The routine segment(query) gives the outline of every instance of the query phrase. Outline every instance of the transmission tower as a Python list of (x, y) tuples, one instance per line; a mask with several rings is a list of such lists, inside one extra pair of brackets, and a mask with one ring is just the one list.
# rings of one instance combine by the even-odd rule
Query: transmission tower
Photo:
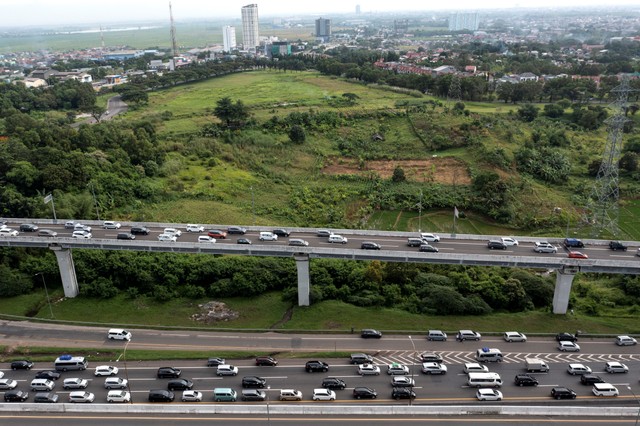
[(172, 45), (172, 53), (174, 58), (178, 56), (178, 50), (176, 38), (176, 31), (173, 17), (172, 10), (171, 2), (169, 2), (170, 18), (170, 30)]
[(611, 94), (616, 94), (616, 100), (610, 105), (615, 114), (605, 120), (608, 131), (608, 136), (604, 151), (603, 157), (589, 201), (587, 208), (588, 224), (592, 226), (592, 234), (599, 237), (604, 231), (608, 231), (612, 235), (616, 235), (618, 231), (618, 222), (619, 212), (618, 208), (619, 194), (619, 163), (622, 144), (622, 139), (625, 123), (629, 121), (626, 116), (628, 95), (631, 91), (628, 77), (624, 75), (619, 86), (611, 90)]
[(447, 107), (452, 103), (454, 104), (461, 101), (461, 85), (459, 77), (455, 74), (453, 74), (451, 80), (448, 93), (447, 100)]

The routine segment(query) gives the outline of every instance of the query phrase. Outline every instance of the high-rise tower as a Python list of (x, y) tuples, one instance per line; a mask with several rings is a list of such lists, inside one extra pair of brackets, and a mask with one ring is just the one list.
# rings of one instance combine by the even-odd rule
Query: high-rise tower
[(259, 31), (258, 8), (257, 4), (251, 4), (242, 7), (242, 17), (243, 47), (246, 49), (255, 49), (259, 44)]
[(169, 2), (170, 18), (170, 29), (172, 45), (172, 54), (174, 58), (178, 56), (179, 52), (178, 51), (176, 36), (176, 31), (174, 22), (173, 18), (171, 2)]
[(229, 52), (233, 51), (236, 47), (236, 34), (234, 26), (223, 26), (223, 48), (225, 52)]

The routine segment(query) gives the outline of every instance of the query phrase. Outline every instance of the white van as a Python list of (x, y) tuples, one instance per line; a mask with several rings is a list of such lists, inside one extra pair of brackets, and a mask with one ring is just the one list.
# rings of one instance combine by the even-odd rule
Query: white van
[(215, 243), (216, 241), (216, 239), (212, 237), (205, 235), (200, 235), (202, 236), (198, 236), (198, 243)]
[(618, 396), (619, 392), (616, 387), (608, 383), (593, 383), (592, 393), (596, 396)]
[(31, 382), (30, 386), (33, 392), (34, 391), (51, 391), (55, 387), (55, 383), (51, 380), (47, 379), (33, 379)]
[(278, 237), (277, 235), (271, 232), (260, 232), (259, 239), (261, 241), (277, 241)]
[(108, 332), (108, 339), (113, 340), (125, 340), (129, 341), (131, 339), (132, 335), (130, 332), (124, 329), (110, 329)]
[(468, 379), (467, 384), (471, 387), (502, 387), (502, 381), (500, 375), (497, 373), (489, 372), (487, 373), (468, 373)]
[(475, 359), (480, 362), (503, 362), (503, 355), (499, 349), (491, 348), (484, 347), (476, 351)]
[(84, 370), (88, 367), (88, 363), (85, 357), (76, 357), (69, 355), (62, 355), (54, 361), (54, 366), (56, 371), (61, 371)]

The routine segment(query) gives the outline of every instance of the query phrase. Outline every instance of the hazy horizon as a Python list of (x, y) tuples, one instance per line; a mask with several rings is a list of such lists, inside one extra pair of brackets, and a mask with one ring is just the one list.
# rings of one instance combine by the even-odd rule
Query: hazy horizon
[[(253, 1), (228, 0), (223, 2), (213, 2), (209, 0), (171, 0), (174, 20), (179, 21), (198, 19), (240, 19), (242, 6), (253, 3), (258, 4), (259, 17), (289, 17), (297, 15), (314, 15), (328, 17), (332, 14), (355, 13), (355, 8), (359, 3), (362, 14), (418, 11), (426, 13), (430, 11), (481, 11), (491, 9), (589, 8), (620, 6), (640, 10), (640, 0), (614, 0), (605, 3), (601, 0), (538, 0), (534, 2), (507, 0), (486, 0), (481, 3), (470, 0), (458, 0), (455, 7), (445, 2), (419, 6), (415, 0), (360, 0), (350, 1), (326, 0), (312, 4), (303, 3), (298, 0), (275, 0)], [(0, 27), (45, 26), (56, 26), (86, 24), (100, 24), (169, 20), (169, 0), (131, 0), (116, 8), (106, 6), (107, 3), (85, 3), (74, 0), (3, 0), (3, 19)]]

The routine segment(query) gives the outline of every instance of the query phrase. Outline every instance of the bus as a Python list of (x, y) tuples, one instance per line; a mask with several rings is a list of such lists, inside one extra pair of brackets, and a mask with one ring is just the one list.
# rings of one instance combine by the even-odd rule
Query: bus
[(487, 373), (468, 373), (468, 379), (467, 384), (471, 387), (499, 387), (502, 385), (502, 381), (500, 375), (496, 373), (491, 372)]

